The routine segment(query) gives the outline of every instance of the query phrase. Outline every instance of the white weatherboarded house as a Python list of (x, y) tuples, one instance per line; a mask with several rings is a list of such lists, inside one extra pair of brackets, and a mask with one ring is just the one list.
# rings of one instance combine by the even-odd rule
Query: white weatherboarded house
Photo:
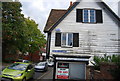
[(53, 54), (68, 55), (77, 55), (88, 56), (101, 55), (108, 54), (106, 55), (116, 54), (120, 54), (120, 51), (118, 50), (120, 47), (119, 43), (120, 39), (119, 40), (120, 22), (120, 18), (110, 9), (108, 5), (107, 5), (103, 2), (99, 0), (79, 0), (73, 3), (70, 3), (70, 7), (66, 10), (56, 9), (52, 9), (45, 27), (44, 32), (47, 33), (48, 37), (47, 38), (47, 54), (48, 56), (52, 56)]

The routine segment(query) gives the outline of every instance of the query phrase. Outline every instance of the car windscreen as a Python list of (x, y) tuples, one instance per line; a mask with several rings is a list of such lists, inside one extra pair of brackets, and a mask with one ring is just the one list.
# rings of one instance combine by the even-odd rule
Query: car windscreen
[(22, 62), (22, 60), (18, 60), (15, 62)]
[(29, 63), (29, 61), (27, 60), (22, 61), (25, 63)]
[(45, 63), (39, 63), (36, 65), (41, 66), (45, 66)]
[(15, 63), (11, 65), (7, 68), (9, 69), (18, 70), (25, 70), (28, 65), (28, 64)]

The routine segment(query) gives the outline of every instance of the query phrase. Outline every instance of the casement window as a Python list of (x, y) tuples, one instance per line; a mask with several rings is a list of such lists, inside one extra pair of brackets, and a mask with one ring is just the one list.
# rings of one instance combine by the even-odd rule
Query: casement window
[(77, 9), (76, 18), (76, 22), (90, 23), (103, 23), (102, 14), (102, 10), (88, 9)]
[(62, 36), (61, 41), (61, 46), (72, 47), (73, 45), (73, 33), (61, 33), (61, 38)]
[(56, 33), (55, 42), (55, 46), (68, 47), (79, 47), (79, 33)]
[(96, 19), (95, 10), (90, 9), (92, 10), (84, 9), (83, 12), (83, 22), (88, 23), (88, 22), (93, 23), (97, 22), (96, 21)]

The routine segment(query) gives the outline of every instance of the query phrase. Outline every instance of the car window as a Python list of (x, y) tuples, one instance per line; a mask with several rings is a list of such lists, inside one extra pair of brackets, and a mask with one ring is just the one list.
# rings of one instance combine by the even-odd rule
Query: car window
[(28, 69), (32, 69), (33, 67), (34, 66), (30, 65), (29, 64)]
[(7, 68), (9, 69), (20, 70), (25, 70), (28, 65), (29, 64), (25, 64), (15, 63), (11, 65)]
[(36, 65), (40, 66), (44, 66), (46, 64), (44, 63), (39, 63)]
[(22, 62), (22, 60), (18, 60), (15, 62)]
[(29, 61), (27, 60), (23, 60), (24, 63), (29, 63)]

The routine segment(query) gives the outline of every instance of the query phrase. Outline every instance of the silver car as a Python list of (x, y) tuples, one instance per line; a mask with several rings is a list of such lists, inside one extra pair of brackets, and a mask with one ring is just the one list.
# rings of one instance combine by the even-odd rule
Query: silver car
[(47, 71), (48, 70), (48, 66), (47, 62), (40, 62), (36, 64), (35, 67), (35, 71)]

